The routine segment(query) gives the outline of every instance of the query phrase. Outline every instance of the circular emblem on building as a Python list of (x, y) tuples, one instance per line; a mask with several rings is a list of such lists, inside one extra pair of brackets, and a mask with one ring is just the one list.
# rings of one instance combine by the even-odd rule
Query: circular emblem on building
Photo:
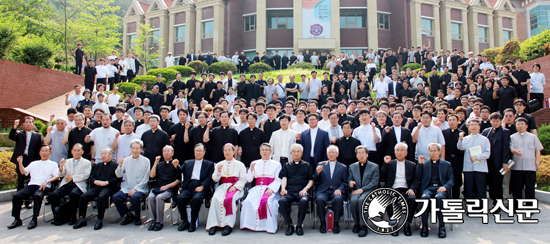
[(315, 36), (318, 36), (322, 34), (323, 32), (323, 27), (319, 24), (315, 24), (310, 27), (310, 33)]
[(409, 209), (405, 198), (396, 190), (388, 188), (379, 188), (369, 193), (362, 203), (362, 218), (369, 229), (378, 234), (391, 234), (400, 230), (405, 223)]

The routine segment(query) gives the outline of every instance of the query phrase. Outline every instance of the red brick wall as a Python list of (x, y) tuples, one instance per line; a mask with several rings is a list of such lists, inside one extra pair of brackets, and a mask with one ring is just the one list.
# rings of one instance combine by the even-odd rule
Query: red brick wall
[[(45, 123), (47, 123), (47, 120), (37, 115), (21, 109), (15, 108), (0, 108), (0, 128), (9, 128), (13, 126), (13, 124), (14, 120), (19, 119), (23, 122), (24, 117), (29, 116), (33, 116), (35, 119), (40, 120)], [(20, 122), (20, 126), (24, 123)]]
[(0, 90), (2, 95), (0, 97), (0, 108), (21, 108), (25, 109), (59, 96), (73, 89), (75, 84), (83, 84), (84, 77), (59, 71), (28, 65), (0, 59)]
[(537, 111), (531, 114), (533, 116), (534, 116), (537, 126), (538, 127), (539, 127), (545, 124), (550, 124), (550, 110), (549, 108), (545, 108)]

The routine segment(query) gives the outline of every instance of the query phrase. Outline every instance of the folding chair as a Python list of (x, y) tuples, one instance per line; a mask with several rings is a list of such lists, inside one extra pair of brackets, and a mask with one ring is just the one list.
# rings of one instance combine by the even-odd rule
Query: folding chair
[[(308, 209), (306, 209), (306, 214), (309, 214), (309, 220), (312, 221), (312, 229), (315, 229), (315, 212), (313, 196), (313, 191), (311, 188), (308, 192), (308, 193), (310, 197), (308, 201)], [(279, 215), (278, 224), (278, 228), (280, 228), (283, 226), (284, 222), (283, 216), (280, 213)], [(299, 205), (299, 201), (294, 201), (290, 203), (291, 205), (291, 209), (293, 206), (297, 206)], [(279, 205), (279, 214), (281, 210)]]

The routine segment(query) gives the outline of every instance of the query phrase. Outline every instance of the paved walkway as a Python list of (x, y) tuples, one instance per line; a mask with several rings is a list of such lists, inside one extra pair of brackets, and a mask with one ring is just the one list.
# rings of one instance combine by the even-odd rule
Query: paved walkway
[[(55, 114), (56, 118), (62, 117), (66, 118), (67, 114), (67, 110), (70, 106), (65, 106), (65, 94), (54, 98), (42, 103), (26, 109), (28, 111), (37, 114), (45, 119), (49, 120), (51, 114)], [(74, 94), (74, 90), (70, 92), (70, 96)]]
[[(177, 226), (170, 226), (170, 210), (166, 211), (165, 226), (163, 230), (159, 232), (148, 231), (145, 225), (137, 227), (133, 225), (123, 226), (109, 223), (119, 217), (114, 206), (106, 213), (104, 229), (97, 231), (92, 230), (96, 219), (88, 220), (88, 226), (78, 230), (73, 230), (71, 226), (66, 225), (57, 227), (43, 222), (42, 215), (38, 218), (38, 227), (33, 230), (27, 230), (26, 226), (30, 220), (25, 220), (23, 226), (12, 230), (5, 228), (13, 221), (10, 202), (0, 203), (0, 236), (0, 243), (110, 243), (216, 243), (260, 243), (264, 244), (273, 243), (280, 244), (281, 242), (294, 243), (307, 241), (309, 243), (351, 243), (360, 241), (364, 243), (492, 243), (534, 243), (539, 244), (550, 243), (550, 205), (539, 205), (542, 214), (533, 215), (540, 220), (536, 225), (528, 224), (498, 225), (494, 223), (493, 216), (489, 218), (490, 224), (484, 225), (479, 218), (466, 218), (464, 224), (454, 225), (454, 231), (450, 231), (447, 224), (447, 239), (437, 239), (437, 227), (432, 224), (429, 238), (421, 238), (418, 230), (413, 230), (413, 236), (409, 237), (404, 236), (401, 232), (399, 237), (377, 235), (369, 231), (368, 237), (360, 238), (349, 229), (342, 229), (341, 233), (337, 235), (330, 233), (320, 234), (318, 229), (312, 230), (308, 215), (304, 226), (305, 236), (295, 236), (287, 237), (284, 233), (287, 228), (281, 229), (275, 234), (260, 233), (247, 230), (234, 230), (229, 237), (221, 237), (221, 230), (214, 236), (209, 236), (205, 229), (205, 223), (201, 222), (195, 233), (177, 232)], [(28, 216), (33, 210), (23, 210), (22, 216)], [(47, 219), (51, 218), (50, 207), (47, 206)], [(205, 218), (201, 210), (200, 222)], [(341, 227), (345, 226), (341, 222)]]

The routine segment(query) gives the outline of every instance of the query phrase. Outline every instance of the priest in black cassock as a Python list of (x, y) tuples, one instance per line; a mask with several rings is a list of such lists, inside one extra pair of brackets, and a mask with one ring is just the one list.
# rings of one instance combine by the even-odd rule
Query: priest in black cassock
[[(229, 122), (229, 115), (228, 111), (222, 111), (220, 114), (221, 125), (212, 129), (211, 129), (209, 133), (205, 133), (203, 141), (210, 144), (212, 148), (212, 162), (219, 162), (224, 160), (223, 147), (225, 144), (230, 143), (237, 147), (234, 153), (238, 153), (239, 137), (238, 132), (234, 128), (230, 127)], [(209, 130), (212, 126), (212, 121), (206, 125)]]
[(174, 149), (174, 158), (182, 162), (193, 158), (193, 151), (194, 145), (190, 142), (189, 137), (189, 133), (192, 128), (192, 126), (187, 120), (188, 115), (186, 110), (182, 108), (178, 110), (177, 114), (180, 122), (172, 126), (167, 130), (170, 137), (170, 141), (173, 145)]
[(355, 151), (356, 147), (361, 145), (361, 142), (356, 138), (352, 137), (352, 133), (353, 131), (352, 126), (350, 121), (344, 121), (341, 127), (344, 135), (336, 140), (335, 144), (339, 149), (340, 154), (338, 156), (338, 162), (342, 163), (348, 167), (355, 162), (357, 162)]
[(253, 161), (261, 158), (260, 151), (260, 147), (262, 143), (267, 142), (263, 131), (256, 127), (255, 125), (258, 119), (257, 114), (253, 113), (249, 113), (247, 117), (249, 128), (243, 129), (239, 135), (239, 144), (242, 149), (241, 157), (241, 161), (247, 168), (250, 167), (250, 163)]

